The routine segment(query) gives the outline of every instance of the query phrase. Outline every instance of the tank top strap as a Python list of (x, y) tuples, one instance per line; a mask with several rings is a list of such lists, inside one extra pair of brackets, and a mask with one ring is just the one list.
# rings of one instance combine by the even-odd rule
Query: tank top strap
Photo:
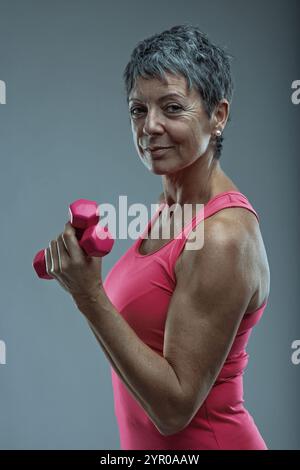
[(189, 224), (185, 227), (184, 232), (187, 237), (192, 230), (197, 226), (199, 222), (213, 215), (219, 211), (225, 208), (238, 207), (243, 207), (254, 213), (259, 223), (259, 218), (258, 214), (254, 209), (248, 200), (246, 196), (239, 192), (233, 191), (227, 191), (219, 194), (210, 200), (207, 204), (203, 206), (203, 210), (200, 210), (193, 218)]
[(174, 266), (177, 259), (184, 247), (188, 237), (201, 221), (213, 215), (219, 211), (226, 208), (239, 207), (245, 208), (252, 212), (256, 217), (259, 224), (259, 215), (254, 209), (245, 195), (237, 191), (228, 191), (220, 193), (205, 204), (201, 208), (192, 219), (177, 236), (173, 241), (170, 248), (170, 256), (169, 260), (170, 266)]

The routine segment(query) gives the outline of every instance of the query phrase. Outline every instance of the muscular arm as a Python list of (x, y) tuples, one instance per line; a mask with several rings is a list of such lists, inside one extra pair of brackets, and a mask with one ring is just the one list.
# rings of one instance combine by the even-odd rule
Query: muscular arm
[(200, 250), (190, 251), (184, 251), (177, 269), (177, 285), (171, 300), (165, 327), (164, 346), (163, 355), (172, 366), (179, 380), (181, 393), (181, 424), (174, 430), (178, 432), (188, 425), (203, 403), (221, 370), (232, 345), (242, 318), (252, 297), (257, 281), (255, 273), (249, 264), (250, 237), (245, 228), (238, 226), (234, 227), (230, 222), (221, 219), (212, 223), (205, 231), (204, 247)]

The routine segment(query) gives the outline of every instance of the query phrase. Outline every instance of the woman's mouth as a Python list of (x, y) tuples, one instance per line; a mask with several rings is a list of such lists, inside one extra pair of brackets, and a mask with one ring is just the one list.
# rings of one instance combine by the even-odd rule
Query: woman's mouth
[(154, 157), (158, 157), (162, 156), (169, 150), (174, 147), (167, 147), (163, 148), (150, 149), (147, 149), (148, 152)]

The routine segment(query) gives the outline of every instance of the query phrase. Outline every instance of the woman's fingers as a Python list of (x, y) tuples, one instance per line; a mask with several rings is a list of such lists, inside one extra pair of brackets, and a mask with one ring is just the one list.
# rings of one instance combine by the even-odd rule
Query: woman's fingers
[(46, 266), (46, 270), (47, 274), (53, 277), (54, 277), (52, 271), (52, 260), (50, 252), (50, 248), (46, 248), (44, 251), (45, 262)]
[(58, 252), (57, 248), (57, 244), (56, 240), (51, 240), (50, 244), (49, 242), (49, 247), (51, 262), (51, 272), (57, 275), (60, 271), (60, 264)]
[[(56, 279), (63, 289), (69, 292), (69, 290), (66, 284), (63, 280), (61, 276), (59, 275), (61, 272), (61, 262), (59, 257), (57, 245), (55, 240), (52, 240), (49, 245), (49, 248), (45, 249), (45, 255), (46, 269), (47, 273), (55, 279)], [(57, 270), (57, 266), (59, 266), (59, 271)]]

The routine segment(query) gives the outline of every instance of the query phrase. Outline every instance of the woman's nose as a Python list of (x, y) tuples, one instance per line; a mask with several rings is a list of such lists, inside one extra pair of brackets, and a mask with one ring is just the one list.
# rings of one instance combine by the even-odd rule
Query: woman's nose
[(156, 112), (153, 110), (152, 112), (150, 111), (147, 113), (143, 127), (143, 133), (146, 134), (150, 135), (151, 134), (160, 133), (164, 132), (163, 124), (163, 120), (160, 114)]

